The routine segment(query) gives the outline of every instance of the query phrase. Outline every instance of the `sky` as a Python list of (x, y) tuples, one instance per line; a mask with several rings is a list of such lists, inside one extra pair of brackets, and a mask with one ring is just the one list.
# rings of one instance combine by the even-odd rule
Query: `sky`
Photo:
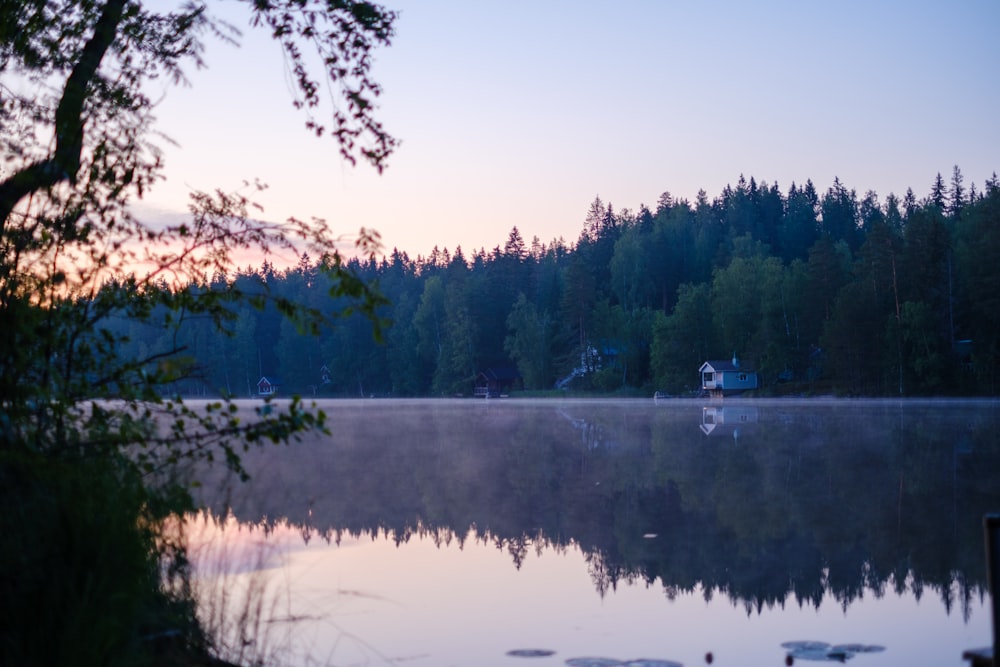
[(1000, 38), (1000, 3), (995, 0), (915, 1), (846, 0), (841, 2), (684, 0), (655, 1), (387, 0), (384, 5), (400, 12), (392, 45), (376, 52), (372, 75), (383, 86), (377, 116), (401, 143), (381, 175), (365, 164), (352, 167), (341, 160), (334, 140), (316, 138), (304, 129), (304, 117), (292, 108), (289, 78), (279, 49), (265, 33), (249, 30), (243, 6), (216, 0), (209, 9), (245, 30), (240, 47), (210, 40), (204, 70), (189, 71), (190, 87), (166, 89), (157, 106), (158, 129), (176, 143), (165, 145), (166, 180), (148, 194), (140, 210), (151, 216), (181, 213), (192, 190), (236, 189), (257, 178), (270, 186), (259, 198), (268, 220), (319, 217), (350, 240), (362, 226), (379, 231), (386, 253), (396, 247), (414, 257), (460, 246), (467, 257), (480, 248), (502, 247), (514, 225), (526, 240), (576, 242), (594, 197), (621, 209), (655, 208), (662, 192), (693, 201), (702, 188), (711, 200), (744, 176), (782, 189), (811, 180), (821, 194), (837, 179), (859, 193), (927, 195), (938, 172), (949, 182), (955, 165), (977, 190), (1000, 166)]

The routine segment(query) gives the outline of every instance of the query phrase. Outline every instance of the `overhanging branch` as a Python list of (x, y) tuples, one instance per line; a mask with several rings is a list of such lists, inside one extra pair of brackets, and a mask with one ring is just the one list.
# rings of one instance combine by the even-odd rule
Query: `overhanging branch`
[(84, 125), (83, 110), (90, 86), (104, 57), (114, 40), (128, 0), (108, 0), (95, 24), (94, 32), (83, 48), (81, 55), (66, 81), (60, 101), (55, 113), (55, 149), (50, 157), (25, 166), (0, 183), (0, 234), (4, 230), (9, 216), (20, 201), (32, 193), (52, 187), (63, 181), (75, 182), (80, 166), (83, 147)]

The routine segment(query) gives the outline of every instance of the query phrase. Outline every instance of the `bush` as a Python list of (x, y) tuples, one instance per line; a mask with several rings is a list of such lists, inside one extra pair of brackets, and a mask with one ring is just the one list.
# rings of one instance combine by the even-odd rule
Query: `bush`
[(180, 499), (153, 499), (131, 465), (105, 456), (67, 461), (30, 453), (0, 453), (0, 624), (0, 665), (144, 665), (195, 664), (191, 656), (206, 655), (204, 638), (193, 624), (193, 603), (182, 583), (187, 575), (183, 553), (164, 544), (161, 529), (166, 511)]

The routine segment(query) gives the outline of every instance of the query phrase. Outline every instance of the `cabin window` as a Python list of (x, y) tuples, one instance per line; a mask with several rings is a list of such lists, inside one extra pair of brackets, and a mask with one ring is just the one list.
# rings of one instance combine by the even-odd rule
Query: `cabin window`
[(707, 384), (713, 382), (714, 380), (714, 373), (712, 372), (705, 372), (703, 375), (703, 382)]
[(739, 381), (742, 382), (746, 382), (748, 377), (746, 373), (740, 373), (738, 376)]

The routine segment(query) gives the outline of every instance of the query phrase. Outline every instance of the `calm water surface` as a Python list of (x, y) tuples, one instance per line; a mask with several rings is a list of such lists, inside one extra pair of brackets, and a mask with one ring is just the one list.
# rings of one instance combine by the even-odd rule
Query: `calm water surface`
[[(800, 661), (845, 657), (858, 667), (890, 665), (962, 665), (962, 650), (991, 644), (981, 515), (1000, 510), (1000, 404), (994, 402), (776, 401), (473, 401), (331, 401), (324, 404), (333, 434), (249, 453), (245, 462), (253, 480), (245, 485), (211, 471), (205, 475), (202, 500), (211, 511), (194, 522), (202, 572), (231, 591), (268, 587), (272, 644), (290, 647), (283, 658), (301, 665), (452, 665), (553, 666), (578, 658), (649, 659), (703, 666), (710, 651), (715, 665), (783, 665), (790, 652)], [(852, 647), (853, 653), (793, 644), (805, 641)], [(541, 658), (509, 654), (519, 650), (552, 651)]]

